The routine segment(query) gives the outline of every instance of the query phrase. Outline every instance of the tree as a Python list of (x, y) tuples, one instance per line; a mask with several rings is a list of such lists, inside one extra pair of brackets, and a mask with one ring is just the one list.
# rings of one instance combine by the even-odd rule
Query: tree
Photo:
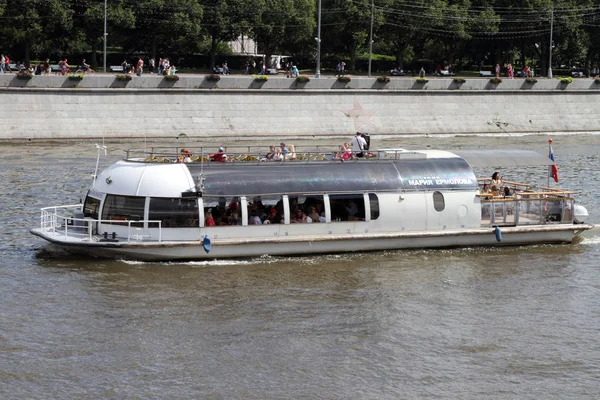
[[(77, 0), (75, 6), (76, 20), (75, 18), (74, 28), (83, 34), (86, 48), (91, 47), (91, 51), (92, 55), (90, 61), (92, 68), (96, 68), (98, 63), (97, 54), (99, 49), (103, 47), (104, 25), (105, 11), (103, 2), (88, 0)], [(109, 35), (106, 40), (113, 46), (123, 42), (119, 40), (125, 30), (134, 26), (135, 18), (132, 10), (120, 0), (115, 1), (111, 0), (107, 5), (106, 20), (107, 18), (107, 31)]]
[(148, 53), (151, 58), (157, 58), (158, 53), (172, 55), (192, 53), (196, 50), (196, 42), (201, 38), (201, 26), (203, 14), (203, 8), (199, 0), (140, 0), (132, 7), (135, 18), (135, 28), (128, 33), (123, 48), (132, 52), (141, 52)]
[(302, 50), (301, 47), (307, 45), (313, 36), (314, 31), (316, 24), (314, 19), (315, 7), (315, 2), (310, 0), (266, 0), (260, 14), (258, 22), (253, 28), (251, 34), (254, 39), (258, 44), (260, 51), (265, 54), (266, 64), (270, 67), (271, 55), (279, 53), (285, 53), (291, 50), (296, 53)]
[(0, 34), (6, 47), (15, 50), (17, 57), (22, 57), (23, 62), (28, 66), (32, 53), (39, 55), (49, 48), (53, 38), (54, 32), (61, 32), (72, 28), (73, 12), (62, 0), (49, 0), (43, 1), (27, 0), (5, 2), (3, 12), (3, 19), (0, 29)]
[(221, 43), (233, 41), (243, 34), (248, 34), (253, 26), (257, 23), (261, 11), (264, 5), (264, 0), (204, 0), (203, 2), (205, 9), (202, 25), (205, 35), (210, 39), (210, 69), (215, 67), (217, 49)]

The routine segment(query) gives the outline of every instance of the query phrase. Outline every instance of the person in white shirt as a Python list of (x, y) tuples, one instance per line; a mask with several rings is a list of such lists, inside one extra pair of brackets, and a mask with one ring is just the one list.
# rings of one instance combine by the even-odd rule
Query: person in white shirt
[(363, 152), (367, 144), (365, 139), (363, 138), (361, 133), (357, 130), (356, 135), (352, 140), (351, 142), (352, 146), (352, 149), (356, 156), (360, 158), (364, 157), (364, 152)]

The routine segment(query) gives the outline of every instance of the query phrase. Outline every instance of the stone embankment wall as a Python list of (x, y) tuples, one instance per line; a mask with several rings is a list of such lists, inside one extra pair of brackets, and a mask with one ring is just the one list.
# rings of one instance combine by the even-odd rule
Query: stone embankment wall
[(506, 80), (496, 86), (484, 78), (472, 78), (459, 85), (451, 79), (433, 79), (422, 85), (413, 79), (392, 77), (390, 83), (380, 83), (374, 78), (355, 78), (346, 83), (332, 78), (312, 79), (303, 85), (291, 79), (277, 77), (261, 83), (250, 77), (224, 77), (218, 82), (207, 81), (203, 76), (183, 76), (177, 81), (168, 81), (161, 77), (147, 75), (125, 82), (116, 80), (114, 75), (87, 75), (83, 80), (73, 80), (60, 76), (36, 76), (29, 80), (22, 80), (13, 75), (0, 75), (0, 119), (2, 123), (1, 140), (124, 139), (172, 139), (178, 137), (219, 140), (224, 137), (238, 139), (347, 136), (358, 130), (367, 131), (374, 135), (417, 134), (448, 134), (598, 131), (600, 126), (597, 109), (600, 101), (600, 85), (589, 79), (575, 79), (570, 85), (542, 78), (533, 85), (522, 79)]

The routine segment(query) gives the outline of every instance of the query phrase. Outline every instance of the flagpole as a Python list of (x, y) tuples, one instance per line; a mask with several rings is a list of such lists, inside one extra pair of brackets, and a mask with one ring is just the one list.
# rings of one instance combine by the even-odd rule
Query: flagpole
[[(549, 170), (547, 176), (547, 187), (550, 187), (550, 177), (552, 173), (552, 166), (549, 166)], [(551, 152), (551, 145), (553, 140), (550, 138), (548, 141), (549, 148), (548, 153), (550, 158)]]

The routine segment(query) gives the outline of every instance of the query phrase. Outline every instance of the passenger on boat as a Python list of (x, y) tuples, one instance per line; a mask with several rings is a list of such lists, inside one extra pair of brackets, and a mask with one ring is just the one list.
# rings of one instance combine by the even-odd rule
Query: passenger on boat
[(362, 136), (361, 132), (357, 131), (355, 137), (353, 137), (351, 142), (352, 144), (352, 149), (355, 156), (360, 158), (364, 157), (364, 155), (363, 151), (367, 145), (366, 141)]
[(218, 152), (210, 155), (209, 157), (210, 161), (221, 162), (226, 162), (227, 160), (227, 154), (226, 156), (224, 147), (219, 147)]
[(291, 221), (291, 223), (307, 223), (307, 218), (303, 211), (300, 209), (298, 209), (295, 214)]
[(288, 160), (295, 160), (296, 158), (295, 146), (292, 144), (291, 143), (288, 147), (289, 151), (286, 155), (285, 153), (285, 159)]
[(251, 214), (251, 215), (248, 222), (251, 225), (262, 225), (262, 222), (260, 218), (256, 213), (254, 210)]
[(486, 199), (490, 199), (492, 194), (492, 192), (489, 186), (489, 184), (485, 183), (482, 188), (481, 191), (482, 194), (490, 194), (490, 196), (484, 198)]
[(348, 216), (348, 220), (350, 221), (359, 220), (358, 215), (358, 207), (355, 201), (350, 200), (346, 209)]
[(507, 186), (505, 186), (503, 191), (503, 195), (505, 198), (508, 197), (513, 196), (513, 192), (509, 189), (511, 188)]
[(321, 218), (317, 211), (315, 207), (311, 207), (308, 216), (309, 217), (311, 218), (313, 222), (317, 223), (320, 222), (320, 218)]
[(182, 161), (185, 163), (191, 163), (192, 161), (192, 155), (191, 151), (186, 148), (182, 148), (181, 151)]
[(273, 161), (275, 158), (277, 154), (277, 152), (275, 146), (271, 145), (270, 147), (269, 145), (269, 152), (266, 153), (265, 160), (268, 161)]
[(289, 150), (285, 143), (281, 142), (280, 144), (280, 148), (278, 149), (278, 153), (276, 157), (275, 158), (276, 160), (281, 161), (285, 158), (286, 158), (288, 153), (289, 153)]
[(502, 187), (502, 177), (501, 177), (499, 172), (497, 171), (493, 173), (491, 180), (491, 188), (492, 192), (500, 192), (500, 191)]
[(205, 218), (205, 226), (216, 226), (215, 220), (214, 220), (211, 212), (210, 211), (206, 213)]
[(238, 214), (239, 213), (235, 212), (229, 217), (228, 221), (228, 225), (241, 225), (240, 221), (238, 217)]
[(340, 146), (340, 152), (337, 153), (335, 157), (336, 160), (340, 160), (343, 161), (348, 160), (352, 158), (352, 151), (346, 147), (345, 143), (344, 145)]
[(281, 224), (283, 220), (283, 218), (281, 215), (281, 213), (274, 208), (271, 210), (271, 214), (269, 218), (270, 223), (275, 224)]

